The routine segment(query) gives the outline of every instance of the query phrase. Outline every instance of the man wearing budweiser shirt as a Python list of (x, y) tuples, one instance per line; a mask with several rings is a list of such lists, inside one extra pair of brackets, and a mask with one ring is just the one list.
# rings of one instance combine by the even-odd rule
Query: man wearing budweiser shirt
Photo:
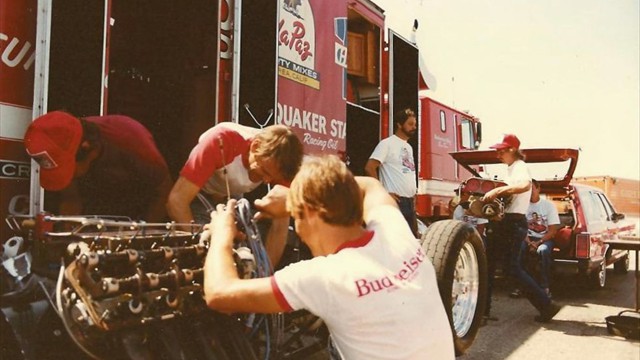
[(220, 205), (211, 218), (212, 238), (205, 264), (205, 298), (209, 307), (224, 312), (274, 313), (305, 309), (323, 319), (330, 331), (334, 354), (343, 359), (454, 359), (453, 337), (439, 292), (434, 268), (412, 233), (397, 204), (377, 180), (370, 177), (355, 178), (336, 156), (316, 157), (304, 162), (289, 189), (277, 186), (263, 199), (261, 211), (274, 217), (294, 217), (296, 231), (315, 257), (310, 260), (295, 263), (277, 272), (269, 278), (239, 279), (233, 260), (233, 241), (237, 234), (233, 212), (234, 199), (225, 206)]

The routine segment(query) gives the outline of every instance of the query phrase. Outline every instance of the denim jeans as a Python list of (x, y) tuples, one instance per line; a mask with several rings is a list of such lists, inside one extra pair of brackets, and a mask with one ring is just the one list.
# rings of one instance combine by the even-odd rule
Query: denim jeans
[(511, 246), (510, 259), (510, 266), (511, 274), (515, 277), (524, 293), (527, 298), (534, 307), (540, 311), (550, 305), (551, 300), (544, 290), (529, 274), (523, 267), (523, 256), (527, 248), (522, 246), (527, 236), (528, 230), (527, 220), (525, 216), (511, 217), (507, 216), (503, 221), (503, 226), (505, 226), (505, 234), (510, 242)]
[(512, 282), (514, 280), (509, 268), (510, 256), (510, 243), (505, 235), (505, 228), (502, 221), (489, 221), (485, 229), (485, 241), (488, 270), (488, 299), (485, 311), (485, 315), (489, 316), (491, 311), (492, 303), (492, 296), (496, 271), (498, 268), (502, 269), (503, 273), (509, 280), (510, 286), (515, 286)]
[[(551, 269), (551, 265), (553, 261), (552, 256), (553, 249), (555, 245), (554, 240), (547, 240), (537, 248), (536, 252), (538, 261), (540, 265), (540, 285), (544, 290), (550, 287), (549, 277)], [(525, 241), (522, 244), (522, 251), (528, 251), (528, 245)], [(533, 238), (532, 241), (537, 241), (538, 239)]]
[(399, 207), (401, 212), (409, 225), (412, 232), (417, 237), (417, 219), (415, 206), (415, 202), (413, 197), (399, 197), (397, 201)]

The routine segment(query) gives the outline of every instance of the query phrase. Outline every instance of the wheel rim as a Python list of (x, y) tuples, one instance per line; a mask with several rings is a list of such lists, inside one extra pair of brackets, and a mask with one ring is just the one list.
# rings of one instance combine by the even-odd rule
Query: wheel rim
[(606, 278), (606, 262), (607, 261), (603, 260), (600, 266), (600, 270), (598, 274), (598, 279), (600, 288), (605, 286)]
[(457, 260), (452, 289), (452, 315), (454, 328), (458, 337), (464, 337), (470, 329), (473, 322), (478, 300), (479, 282), (479, 266), (475, 249), (470, 242), (465, 242), (460, 252)]

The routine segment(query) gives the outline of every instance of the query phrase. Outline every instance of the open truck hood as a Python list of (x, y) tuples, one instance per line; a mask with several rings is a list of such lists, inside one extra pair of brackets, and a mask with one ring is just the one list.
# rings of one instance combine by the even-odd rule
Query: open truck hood
[[(553, 179), (535, 179), (540, 182), (542, 189), (562, 188), (569, 185), (576, 167), (579, 154), (579, 150), (575, 149), (521, 149), (525, 157), (525, 162), (529, 164), (540, 163), (561, 163), (569, 161), (568, 167), (564, 176), (558, 176)], [(475, 176), (481, 177), (476, 168), (472, 167), (479, 165), (500, 164), (501, 162), (497, 156), (496, 150), (483, 150), (481, 151), (471, 151), (453, 152), (449, 154), (461, 165)]]

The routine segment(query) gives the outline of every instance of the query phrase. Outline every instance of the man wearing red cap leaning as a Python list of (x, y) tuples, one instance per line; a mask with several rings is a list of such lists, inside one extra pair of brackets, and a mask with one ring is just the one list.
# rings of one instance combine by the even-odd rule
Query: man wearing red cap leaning
[(482, 200), (486, 202), (492, 201), (499, 197), (512, 196), (511, 200), (505, 210), (505, 218), (499, 223), (495, 223), (497, 232), (503, 236), (510, 246), (509, 265), (511, 275), (517, 279), (521, 288), (530, 302), (541, 314), (534, 319), (540, 322), (549, 322), (559, 310), (559, 306), (552, 302), (551, 298), (525, 270), (522, 265), (522, 244), (528, 236), (528, 225), (526, 217), (530, 200), (532, 179), (524, 159), (523, 153), (519, 150), (520, 142), (514, 134), (506, 134), (501, 142), (490, 147), (496, 149), (498, 158), (508, 166), (505, 180), (506, 186), (498, 187), (486, 193)]
[(144, 126), (129, 117), (117, 115), (113, 115), (77, 118), (66, 112), (54, 111), (39, 117), (32, 122), (25, 133), (24, 142), (27, 152), (40, 166), (40, 184), (46, 190), (60, 193), (60, 204), (57, 212), (62, 215), (111, 215), (128, 216), (135, 220), (143, 220), (151, 222), (166, 220), (165, 202), (172, 183), (167, 164), (157, 148), (152, 136)]

